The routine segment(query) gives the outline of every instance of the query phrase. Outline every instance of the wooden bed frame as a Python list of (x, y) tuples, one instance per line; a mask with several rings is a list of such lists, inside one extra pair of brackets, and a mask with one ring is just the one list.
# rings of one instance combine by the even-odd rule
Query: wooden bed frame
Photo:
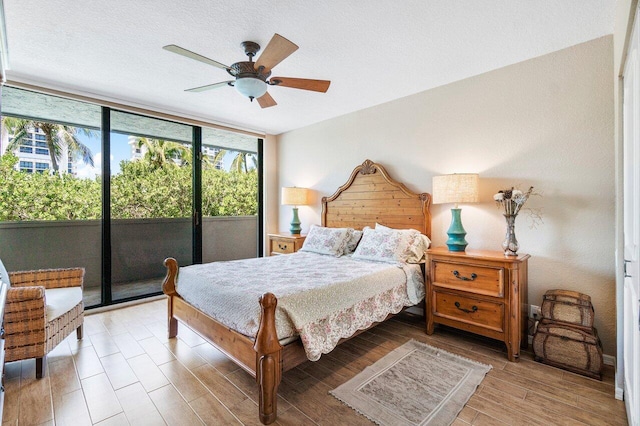
[[(276, 296), (267, 292), (260, 298), (261, 318), (255, 341), (223, 325), (189, 304), (178, 295), (175, 288), (178, 266), (175, 259), (169, 258), (164, 262), (168, 272), (163, 283), (163, 291), (168, 297), (168, 334), (170, 339), (177, 335), (179, 321), (195, 331), (255, 378), (259, 386), (259, 419), (264, 424), (275, 422), (277, 415), (277, 391), (282, 374), (307, 360), (300, 338), (284, 346), (279, 343), (276, 331), (275, 320)], [(429, 208), (431, 197), (428, 193), (415, 194), (401, 183), (394, 181), (380, 164), (367, 160), (354, 169), (346, 183), (331, 196), (322, 198), (322, 225), (330, 227), (352, 227), (358, 229), (378, 223), (395, 228), (416, 229), (430, 237), (431, 219)]]

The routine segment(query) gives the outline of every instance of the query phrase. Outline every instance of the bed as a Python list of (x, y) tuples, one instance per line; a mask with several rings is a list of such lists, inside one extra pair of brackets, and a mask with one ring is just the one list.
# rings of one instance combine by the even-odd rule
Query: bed
[[(278, 335), (276, 324), (276, 309), (278, 301), (273, 292), (267, 291), (259, 299), (259, 317), (255, 338), (251, 338), (216, 319), (182, 297), (177, 290), (179, 268), (174, 258), (165, 259), (167, 274), (163, 284), (163, 291), (168, 297), (168, 331), (170, 339), (178, 333), (178, 321), (194, 330), (255, 378), (259, 387), (259, 419), (264, 424), (275, 422), (277, 415), (277, 390), (283, 373), (308, 360), (308, 355), (300, 338), (281, 340)], [(380, 224), (397, 229), (414, 229), (430, 238), (431, 228), (430, 207), (430, 195), (426, 193), (414, 193), (404, 185), (392, 179), (384, 167), (367, 159), (354, 169), (345, 184), (329, 197), (322, 197), (322, 227), (362, 229)], [(294, 259), (295, 254), (277, 257)], [(181, 275), (181, 283), (187, 278)], [(355, 332), (351, 337), (365, 330)]]

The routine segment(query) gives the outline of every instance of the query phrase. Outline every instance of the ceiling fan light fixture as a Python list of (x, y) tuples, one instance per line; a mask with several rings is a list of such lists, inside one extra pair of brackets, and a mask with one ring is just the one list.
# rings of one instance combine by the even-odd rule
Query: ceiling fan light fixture
[(238, 92), (242, 95), (250, 98), (251, 99), (255, 98), (259, 98), (264, 95), (267, 91), (268, 86), (266, 82), (258, 78), (252, 77), (246, 77), (242, 78), (239, 78), (235, 81), (234, 86)]

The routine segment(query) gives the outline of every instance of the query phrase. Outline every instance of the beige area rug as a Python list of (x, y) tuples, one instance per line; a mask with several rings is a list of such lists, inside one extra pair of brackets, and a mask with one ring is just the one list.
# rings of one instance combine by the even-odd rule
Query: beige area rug
[(391, 352), (347, 382), (329, 392), (335, 397), (379, 425), (448, 425), (452, 423), (492, 366), (479, 363), (422, 343), (412, 340)]

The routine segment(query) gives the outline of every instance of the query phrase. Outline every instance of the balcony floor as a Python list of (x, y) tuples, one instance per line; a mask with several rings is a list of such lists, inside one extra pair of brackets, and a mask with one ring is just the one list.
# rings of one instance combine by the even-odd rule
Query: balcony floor
[[(125, 283), (112, 284), (112, 299), (115, 301), (162, 292), (162, 284), (164, 277), (158, 278)], [(98, 286), (84, 287), (83, 297), (84, 303), (86, 307), (95, 306), (101, 304), (101, 288)]]

